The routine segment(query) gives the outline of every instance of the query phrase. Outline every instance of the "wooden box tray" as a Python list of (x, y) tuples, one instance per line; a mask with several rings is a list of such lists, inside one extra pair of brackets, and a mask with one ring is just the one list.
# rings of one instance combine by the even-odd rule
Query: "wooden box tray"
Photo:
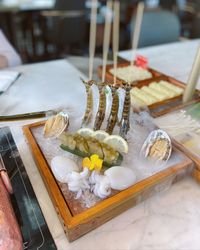
[(35, 130), (42, 130), (45, 122), (40, 122), (24, 126), (23, 130), (39, 170), (53, 203), (61, 221), (68, 240), (73, 241), (90, 231), (96, 228), (107, 221), (118, 215), (129, 208), (137, 204), (157, 192), (164, 190), (193, 170), (193, 162), (182, 153), (178, 149), (174, 148), (174, 154), (178, 156), (179, 161), (175, 164), (143, 180), (138, 182), (129, 188), (123, 191), (114, 193), (112, 196), (104, 200), (100, 200), (98, 203), (91, 207), (79, 212), (75, 211), (73, 205), (66, 198), (64, 194), (61, 190), (61, 185), (57, 182), (52, 173), (47, 159), (47, 155), (41, 147), (34, 133)]
[[(106, 71), (105, 80), (108, 82), (113, 82), (113, 75), (114, 74), (110, 73), (110, 69), (112, 69), (114, 67), (113, 64), (110, 64), (106, 66)], [(163, 75), (163, 74), (151, 68), (147, 68), (148, 71), (152, 74), (152, 78), (149, 79), (152, 79), (159, 76)], [(125, 67), (130, 65), (130, 62), (126, 61), (124, 62), (118, 63), (118, 66), (116, 67)], [(102, 78), (102, 66), (99, 66), (97, 69), (97, 74), (100, 79)], [(124, 82), (122, 79), (118, 78), (116, 79), (118, 84), (120, 84)], [(142, 83), (147, 81), (145, 80), (138, 80), (140, 81), (136, 81)], [(136, 82), (131, 83), (134, 85), (135, 83)]]
[[(182, 101), (183, 95), (181, 95), (162, 101), (156, 103), (148, 106), (149, 109), (151, 114), (153, 117), (160, 116), (169, 112), (174, 108), (181, 108), (183, 105)], [(187, 88), (186, 87), (186, 85), (182, 82), (172, 77), (166, 75), (162, 75), (162, 76), (151, 79), (145, 80), (144, 82), (140, 82), (134, 86), (141, 88), (144, 86), (147, 86), (153, 82), (166, 81), (174, 85), (183, 89)], [(188, 102), (189, 105), (199, 99), (200, 95), (199, 89), (198, 91), (197, 89), (194, 95), (192, 101)]]
[[(186, 155), (195, 163), (196, 167), (194, 170), (193, 175), (195, 179), (199, 182), (200, 182), (200, 153), (199, 156), (194, 152), (190, 149), (184, 146), (179, 140), (174, 137), (173, 139), (174, 141), (174, 145), (181, 151)], [(161, 115), (154, 117), (161, 117), (166, 115), (173, 114), (173, 112), (177, 112), (185, 109), (190, 107), (192, 104), (196, 104), (200, 103), (200, 99), (198, 98), (197, 100), (193, 100), (188, 103), (169, 109), (167, 113), (166, 112), (161, 114)], [(199, 122), (200, 124), (200, 120), (199, 118)], [(200, 110), (199, 111), (200, 113)]]
[[(158, 102), (154, 104), (148, 106), (150, 112), (153, 117), (159, 116), (169, 112), (172, 108), (177, 107), (181, 107), (182, 105), (182, 95), (181, 95), (162, 101)], [(172, 77), (166, 75), (153, 69), (149, 68), (147, 69), (151, 72), (153, 77), (148, 79), (144, 80), (137, 81), (132, 83), (132, 87), (136, 87), (141, 88), (144, 86), (148, 86), (150, 83), (154, 82), (158, 82), (162, 80), (166, 81), (178, 87), (185, 89), (186, 85), (182, 82)], [(107, 65), (106, 72), (106, 81), (113, 83), (113, 76), (109, 71), (112, 67), (113, 69), (113, 64), (109, 65)], [(131, 64), (129, 62), (118, 63), (118, 67), (125, 67)], [(195, 94), (193, 98), (193, 101), (199, 98), (200, 94), (199, 90), (196, 90)], [(102, 71), (102, 66), (99, 66), (97, 72), (100, 79), (101, 79)], [(123, 80), (117, 78), (117, 82), (119, 85), (122, 84)]]
[(193, 172), (193, 176), (195, 180), (199, 183), (200, 183), (200, 170), (198, 168), (194, 168)]

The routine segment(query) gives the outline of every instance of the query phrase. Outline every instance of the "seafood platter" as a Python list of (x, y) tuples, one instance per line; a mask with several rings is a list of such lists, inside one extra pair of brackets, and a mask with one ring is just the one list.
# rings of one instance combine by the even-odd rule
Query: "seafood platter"
[(194, 102), (193, 103), (184, 105), (182, 108), (176, 109), (166, 114), (159, 117), (155, 118), (155, 124), (166, 131), (175, 141), (177, 147), (192, 159), (196, 164), (196, 170), (194, 170), (194, 175), (200, 183), (200, 125), (200, 100)]
[[(118, 63), (116, 74), (117, 78), (117, 83), (120, 84), (125, 81), (129, 83), (132, 88), (131, 93), (131, 101), (133, 106), (145, 107), (146, 105), (150, 111), (152, 116), (160, 116), (161, 114), (168, 113), (173, 107), (182, 106), (182, 99), (183, 93), (185, 89), (185, 84), (177, 80), (172, 77), (168, 76), (147, 67), (139, 67), (136, 65), (131, 66), (129, 61), (125, 63)], [(108, 65), (106, 73), (106, 81), (113, 81), (113, 76), (114, 72), (113, 65)], [(197, 89), (193, 98), (193, 100), (199, 99), (199, 92)], [(98, 69), (98, 76), (101, 77), (102, 73), (102, 69), (101, 65)]]
[[(193, 169), (193, 162), (174, 146), (168, 134), (163, 130), (157, 128), (148, 112), (138, 109), (133, 111), (131, 107), (131, 86), (127, 83), (113, 86), (108, 84), (82, 80), (85, 87), (86, 107), (82, 115), (77, 115), (77, 110), (65, 110), (43, 122), (36, 123), (24, 126), (24, 133), (27, 139), (40, 172), (63, 226), (69, 241), (73, 241), (83, 235), (157, 192), (167, 189), (174, 183)], [(98, 98), (94, 98), (94, 91), (98, 94)]]

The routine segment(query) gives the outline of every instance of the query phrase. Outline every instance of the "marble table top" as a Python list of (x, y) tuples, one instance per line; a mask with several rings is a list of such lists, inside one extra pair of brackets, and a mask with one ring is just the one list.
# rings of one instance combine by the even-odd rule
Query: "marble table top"
[(21, 75), (15, 83), (2, 95), (0, 95), (1, 109), (1, 115), (22, 113), (43, 110), (66, 107), (67, 108), (72, 108), (83, 109), (80, 100), (85, 104), (85, 90), (84, 86), (81, 82), (80, 77), (84, 78), (85, 76), (79, 71), (65, 60), (56, 60), (51, 62), (43, 63), (37, 63), (35, 64), (22, 66), (10, 69), (21, 73)]
[[(172, 186), (171, 188), (160, 193), (132, 208), (72, 243), (69, 243), (65, 235), (56, 213), (31, 154), (20, 127), (25, 123), (34, 121), (24, 121), (15, 123), (0, 123), (1, 126), (9, 125), (12, 132), (28, 174), (50, 230), (55, 240), (55, 242), (59, 250), (163, 250), (200, 250), (200, 187), (190, 176)], [(27, 112), (61, 107), (77, 108), (81, 110), (82, 106), (80, 101), (83, 97), (84, 89), (80, 81), (79, 76), (85, 77), (82, 74), (65, 60), (59, 60), (57, 61), (21, 66), (11, 70), (17, 70), (23, 73), (21, 76), (10, 88), (7, 92), (0, 96), (1, 110), (1, 114), (7, 114)], [(163, 61), (164, 55), (159, 50), (164, 51), (164, 46), (149, 48), (148, 51), (156, 56), (157, 65), (161, 68), (154, 67), (160, 71), (167, 70), (165, 65), (179, 65), (180, 61), (177, 57), (176, 50), (170, 50), (171, 58), (171, 64), (168, 50), (170, 46), (183, 47), (183, 53), (185, 54), (185, 45), (181, 44), (166, 45), (165, 55), (168, 59), (165, 64)], [(194, 48), (198, 42), (194, 41), (187, 45), (189, 49), (185, 60), (189, 61), (181, 73), (180, 67), (177, 67), (179, 77), (186, 75), (190, 70), (191, 65), (194, 54)], [(168, 74), (172, 72), (177, 73), (172, 66), (167, 72)], [(178, 53), (181, 57), (181, 62), (184, 56)], [(126, 54), (126, 52), (122, 52), (121, 55)], [(161, 59), (159, 63), (159, 55)]]

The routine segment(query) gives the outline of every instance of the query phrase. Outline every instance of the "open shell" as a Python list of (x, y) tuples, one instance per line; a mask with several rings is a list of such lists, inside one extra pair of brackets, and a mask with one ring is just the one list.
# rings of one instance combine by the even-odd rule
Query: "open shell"
[(57, 137), (68, 127), (69, 123), (69, 115), (68, 117), (67, 113), (61, 112), (55, 116), (52, 117), (47, 120), (44, 127), (44, 136), (47, 138), (53, 137)]
[(172, 145), (171, 140), (167, 133), (164, 131), (159, 129), (151, 132), (145, 141), (142, 147), (141, 152), (145, 157), (146, 158), (148, 157), (159, 160), (166, 161), (170, 158), (172, 150)]

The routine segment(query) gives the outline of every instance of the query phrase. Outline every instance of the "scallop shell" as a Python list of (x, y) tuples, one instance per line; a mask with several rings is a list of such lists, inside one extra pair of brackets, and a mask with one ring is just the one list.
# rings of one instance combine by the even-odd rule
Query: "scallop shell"
[(117, 190), (123, 190), (133, 185), (136, 181), (136, 177), (133, 171), (133, 170), (130, 169), (126, 167), (120, 166), (115, 166), (110, 168), (104, 172), (104, 175), (108, 177), (111, 188)]
[(53, 158), (51, 162), (51, 169), (55, 177), (59, 182), (63, 183), (67, 183), (68, 181), (68, 174), (72, 172), (72, 171), (79, 172), (79, 169), (75, 162), (68, 158), (63, 156), (57, 156)]
[(159, 129), (151, 132), (145, 141), (142, 147), (141, 152), (145, 157), (145, 158), (149, 157), (160, 160), (164, 161), (168, 161), (169, 157), (170, 158), (172, 150), (172, 145), (171, 140), (167, 133), (164, 131)]
[(52, 117), (47, 120), (44, 127), (44, 132), (43, 132), (45, 137), (48, 138), (53, 137), (57, 137), (68, 127), (69, 123), (69, 115), (68, 117), (67, 113), (61, 112), (55, 116)]

